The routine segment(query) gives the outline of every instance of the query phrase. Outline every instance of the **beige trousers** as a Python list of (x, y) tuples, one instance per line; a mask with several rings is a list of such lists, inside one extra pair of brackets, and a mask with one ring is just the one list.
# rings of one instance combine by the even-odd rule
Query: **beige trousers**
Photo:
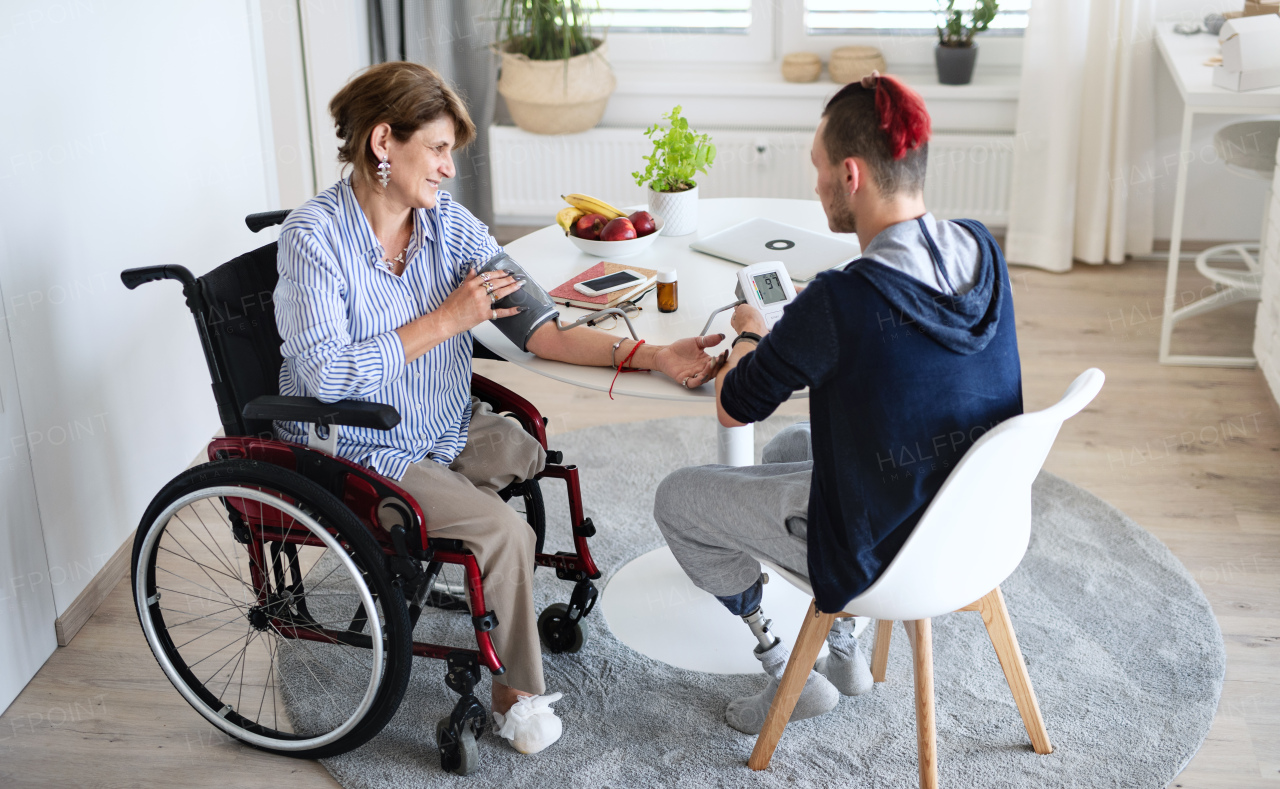
[(541, 446), (516, 420), (495, 414), (489, 405), (473, 397), (468, 441), (463, 450), (449, 467), (430, 459), (411, 465), (399, 483), (420, 504), (429, 537), (461, 540), (475, 556), (482, 574), (485, 606), (497, 615), (498, 625), (491, 633), (495, 649), (507, 672), (493, 680), (513, 688), (536, 694), (545, 693), (541, 651), (532, 591), (536, 535), (525, 520), (497, 494), (514, 481), (532, 478), (544, 468), (547, 456)]

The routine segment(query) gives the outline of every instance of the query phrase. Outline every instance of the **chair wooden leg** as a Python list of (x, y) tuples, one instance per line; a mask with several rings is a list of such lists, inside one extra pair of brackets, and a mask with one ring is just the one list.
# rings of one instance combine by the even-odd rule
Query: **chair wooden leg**
[(1041, 712), (1016, 637), (1001, 591), (998, 587), (978, 601), (979, 610), (1035, 751), (1039, 754), (1049, 754), (1053, 750)]
[(893, 624), (892, 620), (877, 620), (875, 638), (871, 666), (871, 671), (874, 682), (880, 683), (885, 681)]
[(779, 741), (834, 621), (837, 615), (817, 612), (816, 602), (811, 602), (810, 607), (754, 748), (748, 762), (750, 769), (759, 771), (767, 768)]
[(938, 782), (931, 626), (930, 618), (904, 623), (912, 637), (913, 663), (918, 749), (919, 784), (922, 789), (936, 789)]

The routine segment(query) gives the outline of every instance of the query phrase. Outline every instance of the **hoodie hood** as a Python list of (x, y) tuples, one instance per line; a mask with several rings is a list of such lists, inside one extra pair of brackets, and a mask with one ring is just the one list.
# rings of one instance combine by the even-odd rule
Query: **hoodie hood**
[(972, 220), (954, 220), (956, 224), (972, 234), (977, 243), (978, 257), (975, 280), (972, 287), (960, 294), (943, 293), (898, 269), (877, 260), (865, 257), (852, 262), (847, 269), (864, 277), (901, 315), (902, 323), (917, 323), (922, 333), (951, 351), (966, 355), (982, 351), (996, 334), (1003, 300), (1009, 297), (1005, 286), (1004, 261), (998, 245), (982, 223)]

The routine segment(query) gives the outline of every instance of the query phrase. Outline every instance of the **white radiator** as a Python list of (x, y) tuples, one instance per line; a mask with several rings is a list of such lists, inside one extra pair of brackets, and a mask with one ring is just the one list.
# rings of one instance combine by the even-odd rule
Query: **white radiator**
[[(490, 154), (496, 218), (499, 224), (548, 225), (564, 204), (559, 195), (577, 192), (592, 195), (619, 206), (645, 204), (645, 190), (636, 184), (630, 173), (643, 169), (651, 145), (641, 129), (597, 128), (580, 134), (557, 136), (534, 135), (509, 126), (490, 127)], [(708, 174), (699, 177), (700, 197), (767, 197), (815, 199), (816, 174), (809, 158), (813, 132), (776, 130), (706, 129), (717, 145), (717, 160)], [(930, 210), (942, 218), (969, 217), (998, 228), (1006, 225), (1013, 135), (939, 135), (931, 139), (925, 201)]]

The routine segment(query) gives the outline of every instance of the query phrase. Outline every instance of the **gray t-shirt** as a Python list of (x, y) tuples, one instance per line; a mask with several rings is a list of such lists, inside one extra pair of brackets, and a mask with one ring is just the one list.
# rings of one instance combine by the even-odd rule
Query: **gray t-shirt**
[[(912, 219), (889, 226), (876, 235), (863, 251), (862, 256), (899, 270), (942, 293), (952, 294), (954, 290), (939, 278), (926, 240), (917, 221)], [(976, 241), (962, 226), (947, 220), (938, 220), (930, 213), (925, 213), (922, 219), (941, 255), (941, 261), (948, 279), (957, 295), (968, 291), (976, 283), (979, 253)]]

